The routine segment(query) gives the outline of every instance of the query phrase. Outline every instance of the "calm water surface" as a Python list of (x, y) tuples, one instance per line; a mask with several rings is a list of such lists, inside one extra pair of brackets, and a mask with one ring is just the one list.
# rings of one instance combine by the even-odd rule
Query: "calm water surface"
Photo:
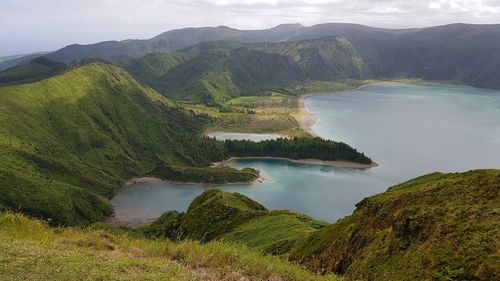
[[(297, 164), (276, 160), (248, 160), (236, 162), (232, 165), (240, 168), (249, 166), (259, 169), (266, 180), (263, 184), (224, 186), (222, 190), (239, 192), (262, 203), (270, 209), (290, 209), (332, 222), (349, 214), (354, 210), (356, 203), (367, 196), (382, 192), (392, 185), (429, 172), (438, 171), (462, 171), (479, 168), (500, 168), (500, 92), (474, 88), (384, 83), (353, 91), (336, 94), (309, 97), (304, 105), (320, 119), (311, 129), (324, 137), (347, 142), (369, 156), (381, 166), (367, 170), (355, 170), (314, 165)], [(137, 185), (124, 188), (112, 200), (118, 220), (137, 221), (158, 217), (162, 212), (175, 209), (184, 212), (192, 199), (208, 187), (164, 184), (160, 185)]]

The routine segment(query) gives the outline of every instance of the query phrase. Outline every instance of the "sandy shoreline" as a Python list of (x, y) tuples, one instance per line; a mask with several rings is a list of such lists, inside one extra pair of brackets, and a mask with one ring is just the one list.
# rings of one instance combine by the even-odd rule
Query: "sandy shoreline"
[(244, 182), (234, 182), (218, 184), (212, 183), (185, 182), (174, 181), (170, 180), (165, 180), (160, 178), (152, 177), (142, 177), (138, 178), (134, 178), (129, 180), (123, 184), (124, 188), (132, 185), (155, 184), (167, 184), (190, 185), (199, 185), (209, 187), (213, 187), (225, 185), (244, 185), (258, 183), (264, 183), (265, 179), (260, 177), (252, 181)]
[(215, 167), (223, 166), (231, 162), (241, 160), (278, 160), (287, 161), (292, 163), (309, 164), (320, 165), (324, 165), (344, 168), (359, 169), (367, 169), (379, 166), (377, 163), (373, 162), (370, 164), (365, 164), (353, 162), (345, 161), (330, 161), (314, 159), (293, 159), (282, 157), (271, 157), (263, 156), (261, 157), (232, 157), (228, 159), (221, 162), (214, 163)]
[(305, 105), (305, 100), (310, 97), (315, 96), (331, 95), (343, 93), (345, 92), (358, 90), (363, 88), (381, 83), (384, 83), (384, 81), (379, 81), (370, 83), (351, 89), (343, 90), (339, 91), (325, 92), (312, 93), (303, 95), (300, 96), (298, 101), (299, 115), (299, 122), (301, 129), (313, 136), (320, 136), (314, 132), (311, 128), (314, 124), (320, 120), (316, 115), (309, 111)]

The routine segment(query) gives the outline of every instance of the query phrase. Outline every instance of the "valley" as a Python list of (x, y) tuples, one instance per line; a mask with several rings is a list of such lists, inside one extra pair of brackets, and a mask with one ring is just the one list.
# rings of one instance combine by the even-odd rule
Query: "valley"
[(352, 24), (334, 23), (309, 26), (287, 24), (261, 30), (242, 30), (221, 26), (170, 30), (149, 39), (106, 41), (87, 45), (73, 44), (52, 52), (0, 58), (0, 280), (70, 280), (82, 278), (93, 280), (449, 280), (497, 280), (500, 276), (499, 252), (500, 206), (500, 80), (495, 76), (499, 71), (500, 25), (456, 24), (423, 28), (389, 29)]
[[(379, 83), (355, 90), (327, 95), (307, 96), (304, 104), (319, 120), (310, 127), (318, 135), (332, 139), (337, 139), (352, 143), (373, 155), (378, 167), (365, 170), (354, 170), (331, 166), (313, 165), (266, 159), (247, 159), (232, 161), (230, 165), (237, 168), (252, 167), (259, 170), (265, 182), (242, 186), (238, 185), (220, 186), (222, 190), (241, 193), (254, 199), (272, 209), (289, 209), (307, 214), (314, 218), (333, 222), (351, 213), (356, 203), (365, 197), (385, 191), (388, 187), (426, 173), (437, 171), (464, 171), (476, 168), (488, 168), (500, 166), (500, 162), (492, 151), (500, 153), (499, 138), (494, 132), (500, 132), (499, 122), (500, 113), (496, 107), (500, 102), (498, 91), (432, 84)], [(183, 212), (191, 201), (208, 187), (198, 184), (186, 189), (183, 185), (164, 183), (133, 186), (122, 189), (111, 202), (115, 207), (117, 217), (126, 222), (127, 218), (134, 221), (153, 219), (171, 207)], [(467, 151), (462, 150), (463, 147), (476, 147)]]

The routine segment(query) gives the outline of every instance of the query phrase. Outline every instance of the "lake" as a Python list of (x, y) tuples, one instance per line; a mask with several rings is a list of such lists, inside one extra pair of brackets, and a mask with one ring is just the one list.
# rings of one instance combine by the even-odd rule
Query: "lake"
[[(365, 197), (382, 192), (394, 184), (434, 171), (456, 172), (480, 168), (500, 168), (500, 92), (476, 88), (415, 84), (382, 83), (356, 90), (327, 95), (311, 96), (305, 100), (305, 107), (317, 116), (319, 120), (310, 128), (320, 136), (346, 142), (363, 152), (381, 166), (367, 170), (357, 170), (318, 165), (298, 164), (276, 160), (243, 160), (232, 163), (238, 168), (251, 167), (259, 169), (266, 180), (263, 184), (233, 185), (221, 187), (227, 191), (237, 191), (263, 204), (270, 209), (289, 209), (307, 214), (315, 218), (333, 222), (353, 212), (356, 203)], [(134, 223), (157, 217), (164, 211), (173, 210), (185, 211), (192, 199), (208, 188), (200, 185), (161, 184), (157, 185), (137, 185), (124, 188), (110, 201), (115, 207), (117, 219)]]

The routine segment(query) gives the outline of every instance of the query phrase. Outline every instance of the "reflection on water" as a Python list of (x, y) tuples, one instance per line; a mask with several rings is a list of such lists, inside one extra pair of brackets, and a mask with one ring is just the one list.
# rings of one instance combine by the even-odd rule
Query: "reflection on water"
[[(394, 184), (432, 171), (461, 171), (478, 168), (500, 168), (500, 92), (466, 87), (429, 86), (385, 83), (354, 91), (331, 95), (310, 97), (306, 101), (307, 108), (321, 120), (311, 128), (321, 136), (347, 142), (374, 159), (381, 166), (367, 170), (355, 170), (325, 166), (299, 164), (276, 160), (241, 160), (232, 164), (240, 168), (249, 166), (259, 169), (266, 180), (263, 184), (224, 186), (223, 190), (239, 192), (260, 202), (270, 209), (290, 209), (332, 222), (351, 213), (356, 203), (367, 196), (382, 192)], [(160, 185), (137, 185), (124, 188), (112, 201), (118, 219), (130, 221), (158, 217), (162, 212), (174, 209), (184, 211), (192, 200), (208, 187), (164, 184)]]

